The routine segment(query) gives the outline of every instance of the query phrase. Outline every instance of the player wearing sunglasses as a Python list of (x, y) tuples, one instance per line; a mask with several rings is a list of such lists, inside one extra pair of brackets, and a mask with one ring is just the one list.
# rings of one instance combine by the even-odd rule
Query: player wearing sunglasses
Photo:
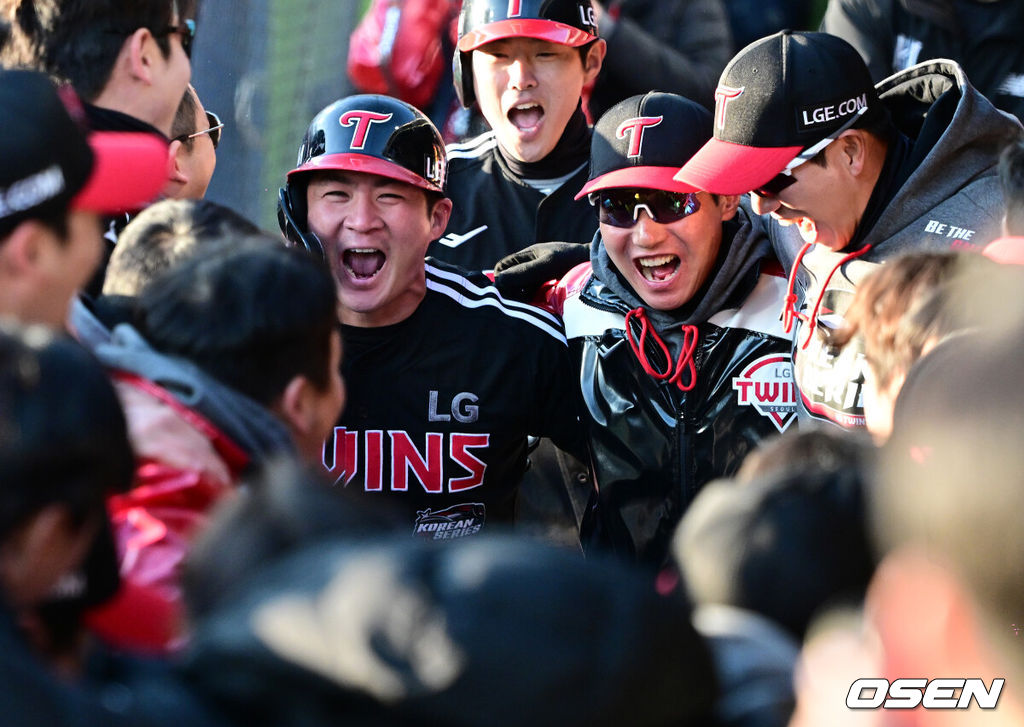
[(172, 138), (169, 150), (171, 161), (171, 172), (164, 190), (164, 197), (176, 199), (201, 199), (205, 194), (216, 166), (216, 152), (224, 125), (216, 114), (205, 110), (193, 86), (189, 86), (181, 102), (172, 127)]
[(732, 474), (746, 453), (766, 436), (785, 430), (795, 416), (788, 342), (776, 315), (786, 287), (779, 271), (757, 218), (736, 196), (715, 196), (672, 179), (678, 168), (712, 136), (712, 114), (697, 104), (675, 94), (650, 93), (628, 99), (611, 108), (594, 126), (588, 181), (576, 198), (588, 197), (595, 207), (600, 228), (590, 246), (590, 258), (547, 291), (547, 300), (562, 316), (579, 377), (599, 493), (597, 542), (633, 559), (659, 566), (664, 559), (673, 529), (697, 491), (711, 479)]
[(724, 195), (751, 192), (751, 207), (761, 215), (777, 255), (791, 273), (782, 320), (792, 335), (800, 417), (851, 427), (865, 426), (863, 401), (866, 361), (860, 335), (837, 352), (832, 337), (862, 280), (880, 264), (900, 254), (916, 250), (980, 249), (998, 234), (1004, 205), (996, 174), (998, 150), (1021, 135), (1020, 123), (1001, 113), (969, 83), (964, 71), (952, 61), (923, 62), (875, 85), (861, 55), (846, 41), (829, 33), (783, 31), (749, 44), (730, 61), (719, 82), (714, 137), (678, 172), (679, 180)]

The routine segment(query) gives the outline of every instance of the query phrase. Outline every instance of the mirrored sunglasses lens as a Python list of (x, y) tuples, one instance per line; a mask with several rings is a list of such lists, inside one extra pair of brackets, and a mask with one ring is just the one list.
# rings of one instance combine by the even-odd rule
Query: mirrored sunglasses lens
[(633, 214), (633, 208), (635, 203), (619, 195), (611, 194), (602, 194), (599, 199), (598, 207), (599, 211), (599, 221), (617, 227), (630, 227), (634, 225)]
[(687, 193), (655, 192), (648, 196), (647, 202), (650, 208), (654, 211), (655, 221), (664, 224), (677, 221), (697, 212), (701, 207), (695, 194)]
[(700, 203), (694, 193), (675, 193), (656, 190), (643, 192), (634, 192), (606, 193), (601, 196), (599, 208), (601, 212), (600, 221), (618, 227), (631, 228), (636, 222), (636, 207), (641, 204), (653, 217), (654, 221), (660, 224), (666, 224), (678, 221), (700, 210)]

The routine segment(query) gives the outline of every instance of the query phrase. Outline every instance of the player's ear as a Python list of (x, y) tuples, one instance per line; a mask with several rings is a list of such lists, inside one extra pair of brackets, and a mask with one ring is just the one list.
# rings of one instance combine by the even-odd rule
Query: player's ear
[(721, 212), (721, 218), (723, 222), (731, 219), (736, 215), (740, 199), (740, 195), (718, 195), (718, 205)]
[[(428, 209), (428, 215), (430, 219), (431, 229), (431, 240), (435, 240), (443, 235), (448, 223), (452, 209), (452, 201), (445, 197), (434, 202), (432, 207)], [(431, 200), (428, 197), (428, 206)]]
[(189, 180), (185, 175), (179, 162), (178, 152), (183, 148), (183, 142), (177, 139), (172, 140), (168, 148), (168, 168), (171, 169), (170, 179), (181, 184), (186, 184)]
[(591, 43), (591, 45), (584, 60), (584, 86), (595, 81), (601, 69), (607, 50), (607, 45), (605, 39), (597, 39)]

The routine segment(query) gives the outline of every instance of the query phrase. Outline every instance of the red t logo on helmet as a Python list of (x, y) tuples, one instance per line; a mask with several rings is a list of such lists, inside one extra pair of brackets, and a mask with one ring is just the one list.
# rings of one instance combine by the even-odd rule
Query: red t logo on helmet
[(345, 113), (338, 119), (341, 126), (355, 126), (350, 149), (359, 150), (364, 148), (368, 131), (371, 123), (381, 123), (390, 120), (393, 115), (360, 110), (353, 110)]
[(620, 139), (624, 139), (628, 133), (630, 136), (629, 148), (627, 152), (627, 158), (634, 158), (640, 156), (642, 147), (643, 135), (646, 128), (657, 126), (663, 121), (663, 116), (655, 117), (638, 117), (626, 120), (620, 124), (616, 130), (616, 136)]
[(509, 0), (508, 5), (508, 11), (507, 13), (508, 17), (518, 17), (521, 12), (521, 0)]

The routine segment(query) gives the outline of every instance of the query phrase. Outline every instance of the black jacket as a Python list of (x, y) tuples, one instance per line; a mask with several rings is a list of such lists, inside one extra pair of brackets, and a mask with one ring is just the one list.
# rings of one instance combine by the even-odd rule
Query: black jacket
[(447, 193), (453, 202), (453, 210), (444, 237), (430, 244), (427, 255), (472, 270), (489, 270), (504, 256), (538, 242), (553, 240), (579, 242), (590, 240), (597, 228), (597, 215), (586, 199), (572, 200), (589, 178), (586, 158), (572, 177), (547, 196), (527, 184), (513, 172), (497, 150), (494, 132), (488, 132), (464, 144), (449, 145)]
[(957, 61), (964, 70), (972, 85), (992, 101), (995, 106), (1024, 119), (1024, 44), (1020, 41), (1024, 33), (1024, 3), (1008, 0), (982, 2), (975, 0), (833, 0), (829, 4), (821, 26), (822, 30), (844, 38), (859, 51), (867, 63), (876, 82), (925, 60), (944, 58)]
[[(565, 295), (562, 312), (571, 353), (578, 370), (584, 416), (599, 493), (597, 541), (630, 558), (658, 566), (665, 559), (673, 531), (693, 497), (709, 480), (734, 474), (745, 456), (765, 437), (786, 430), (797, 416), (789, 344), (778, 319), (785, 289), (785, 278), (761, 270), (771, 268), (780, 273), (757, 221), (743, 210), (743, 224), (727, 223), (722, 256), (712, 278), (694, 298), (689, 310), (650, 311), (612, 269), (598, 235), (592, 247), (592, 263), (575, 269), (562, 283)], [(697, 336), (692, 373), (683, 373), (683, 384), (695, 379), (693, 390), (682, 391), (676, 384), (654, 378), (644, 370), (627, 337), (625, 315), (640, 308), (676, 360), (684, 342), (683, 326), (694, 326)], [(667, 363), (648, 343), (646, 356), (655, 369), (664, 371)]]
[(526, 468), (527, 434), (549, 437), (565, 450), (582, 455), (583, 438), (576, 410), (567, 349), (561, 325), (555, 316), (528, 305), (502, 299), (486, 277), (427, 259), (427, 295), (412, 316), (391, 326), (372, 328), (343, 327), (345, 354), (342, 370), (349, 394), (346, 408), (325, 451), (326, 465), (339, 485), (359, 496), (396, 507), (407, 517), (409, 533), (430, 539), (447, 539), (474, 534), (488, 525), (514, 521), (517, 489)]
[(723, 0), (611, 0), (606, 3), (607, 15), (601, 22), (601, 34), (608, 46), (603, 66), (589, 98), (588, 108), (592, 118), (596, 120), (613, 105), (631, 96), (655, 90), (682, 95), (713, 110), (715, 89), (720, 75), (733, 52), (733, 44)]
[(396, 537), (346, 542), (339, 538), (320, 539), (272, 562), (198, 625), (185, 665), (197, 690), (236, 725), (394, 727), (473, 725), (480, 727), (683, 727), (707, 724), (717, 685), (707, 647), (689, 622), (688, 607), (678, 591), (658, 595), (647, 575), (614, 560), (582, 559), (570, 551), (526, 539), (487, 535), (440, 548)]

